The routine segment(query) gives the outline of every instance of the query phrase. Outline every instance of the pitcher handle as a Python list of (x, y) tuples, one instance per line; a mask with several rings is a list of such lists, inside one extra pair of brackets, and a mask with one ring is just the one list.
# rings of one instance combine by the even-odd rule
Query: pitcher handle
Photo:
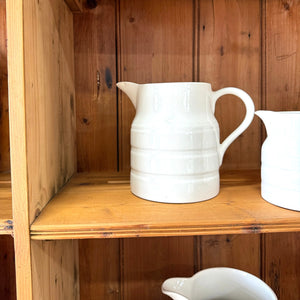
[(238, 97), (244, 102), (246, 109), (246, 114), (241, 124), (220, 144), (219, 152), (220, 166), (222, 163), (223, 157), (225, 152), (231, 143), (244, 131), (245, 131), (252, 121), (254, 116), (255, 109), (254, 104), (250, 96), (244, 91), (240, 89), (231, 87), (226, 87), (228, 88), (223, 88), (217, 91), (213, 92), (212, 103), (213, 101), (213, 109), (215, 106), (215, 104), (218, 99), (222, 96), (228, 94), (234, 95)]

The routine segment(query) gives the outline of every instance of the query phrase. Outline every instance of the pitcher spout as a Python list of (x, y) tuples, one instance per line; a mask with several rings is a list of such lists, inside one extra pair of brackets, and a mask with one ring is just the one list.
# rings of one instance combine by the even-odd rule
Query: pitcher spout
[(189, 300), (190, 298), (191, 290), (191, 286), (189, 278), (170, 278), (166, 280), (165, 280), (163, 284), (162, 285), (162, 292), (170, 297), (174, 300)]
[(139, 87), (139, 84), (134, 83), (130, 82), (118, 82), (117, 85), (117, 87), (123, 91), (128, 96), (135, 108), (136, 108), (137, 95)]

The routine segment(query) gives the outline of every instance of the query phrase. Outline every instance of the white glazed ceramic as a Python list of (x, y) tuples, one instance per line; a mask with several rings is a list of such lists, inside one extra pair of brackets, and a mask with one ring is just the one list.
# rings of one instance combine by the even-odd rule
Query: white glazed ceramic
[(263, 144), (261, 154), (261, 193), (263, 198), (269, 202), (278, 206), (294, 210), (300, 211), (300, 111), (289, 112), (257, 111), (256, 113), (263, 121), (266, 127), (267, 133), (267, 137)]
[(221, 268), (212, 268), (203, 270), (197, 273), (193, 276), (189, 278), (170, 278), (165, 281), (162, 286), (162, 292), (175, 300), (277, 300), (277, 297), (270, 287), (259, 278), (249, 273), (237, 269), (220, 267)]
[[(131, 191), (139, 197), (150, 200), (169, 203), (184, 203), (201, 201), (209, 199), (219, 194), (219, 170), (224, 153), (228, 147), (250, 124), (254, 115), (254, 105), (248, 94), (239, 89), (230, 87), (213, 92), (209, 83), (198, 83), (194, 82), (139, 84), (127, 82), (120, 82), (116, 85), (128, 95), (136, 109), (136, 115), (133, 121), (131, 129)], [(238, 95), (245, 104), (247, 112), (245, 118), (238, 128), (233, 132), (220, 145), (219, 136), (219, 127), (214, 115), (215, 104), (218, 98), (226, 94)]]

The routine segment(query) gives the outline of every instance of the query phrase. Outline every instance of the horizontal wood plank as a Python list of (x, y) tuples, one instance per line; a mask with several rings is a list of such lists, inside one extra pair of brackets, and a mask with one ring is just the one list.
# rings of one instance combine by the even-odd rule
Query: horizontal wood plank
[(11, 186), (10, 173), (0, 173), (0, 235), (7, 234), (12, 234), (13, 230), (12, 209), (12, 201)]
[(127, 237), (168, 236), (181, 236), (192, 235), (277, 232), (300, 231), (300, 216), (299, 212), (283, 209), (270, 204), (262, 199), (260, 195), (260, 177), (258, 171), (240, 171), (232, 172), (226, 171), (221, 177), (221, 190), (219, 195), (213, 199), (207, 201), (190, 204), (168, 204), (142, 200), (131, 193), (128, 179), (117, 175), (112, 177), (103, 177), (99, 174), (77, 173), (65, 187), (46, 207), (31, 227), (31, 235), (33, 239), (109, 238)]

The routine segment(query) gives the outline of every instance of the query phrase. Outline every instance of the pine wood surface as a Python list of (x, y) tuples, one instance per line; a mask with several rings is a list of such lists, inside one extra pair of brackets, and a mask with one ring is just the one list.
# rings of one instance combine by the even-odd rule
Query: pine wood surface
[(121, 269), (122, 295), (126, 299), (167, 299), (169, 298), (161, 293), (161, 286), (164, 280), (171, 277), (179, 277), (177, 276), (188, 277), (194, 273), (194, 255), (193, 238), (187, 237), (168, 237), (166, 238), (153, 238), (131, 239), (126, 239), (122, 240), (123, 244), (123, 251)]
[(0, 142), (0, 172), (6, 171), (10, 171), (10, 157), (9, 134), (9, 129), (8, 96), (8, 86), (7, 63), (7, 45), (6, 22), (6, 0), (1, 0), (0, 3)]
[(83, 9), (83, 0), (64, 0), (65, 2), (68, 6), (72, 12), (81, 12)]
[[(168, 0), (160, 1), (121, 0), (119, 9), (118, 56), (119, 81), (129, 81), (140, 83), (175, 81), (193, 81), (193, 41), (194, 37), (193, 18), (193, 1)], [(125, 171), (130, 169), (130, 128), (135, 112), (134, 107), (129, 99), (123, 92), (119, 92), (119, 97), (118, 101), (119, 109), (119, 150), (120, 170)]]
[[(74, 130), (75, 126), (74, 92), (73, 17), (65, 3), (58, 0), (41, 2), (31, 1), (7, 1), (8, 70), (9, 80), (10, 137), (11, 151), (11, 164), (14, 222), (14, 232), (17, 291), (17, 299), (39, 299), (39, 290), (32, 288), (38, 280), (41, 289), (52, 289), (52, 284), (48, 281), (46, 275), (39, 278), (47, 266), (53, 270), (52, 257), (43, 248), (31, 247), (29, 233), (29, 224), (35, 217), (51, 197), (72, 174), (75, 168), (75, 148), (74, 144), (75, 136)], [(71, 295), (69, 299), (74, 299), (74, 285), (69, 283), (67, 274), (63, 273), (58, 282), (64, 288), (63, 295), (57, 296), (65, 299)], [(63, 258), (63, 266), (73, 267), (78, 265), (76, 260), (67, 260), (75, 253), (76, 247), (69, 247)], [(61, 243), (51, 252), (57, 253), (63, 249)], [(40, 260), (33, 270), (31, 257), (32, 258)], [(51, 299), (51, 292), (42, 299)]]
[(7, 44), (7, 53), (9, 92), (10, 136), (11, 156), (11, 172), (13, 203), (13, 213), (15, 221), (14, 228), (15, 263), (17, 288), (17, 299), (32, 299), (32, 282), (31, 265), (30, 246), (29, 225), (27, 168), (25, 122), (25, 82), (24, 59), (24, 39), (23, 32), (24, 28), (23, 15), (23, 0), (6, 1), (7, 35), (8, 39)]
[(37, 239), (95, 238), (118, 237), (159, 236), (210, 234), (243, 233), (278, 232), (287, 231), (300, 231), (300, 218), (299, 213), (274, 206), (263, 200), (260, 196), (259, 174), (255, 171), (240, 172), (224, 172), (221, 181), (221, 190), (218, 196), (208, 201), (191, 204), (168, 204), (142, 200), (131, 193), (129, 183), (117, 177), (108, 179), (87, 173), (80, 173), (73, 177), (70, 182), (48, 205), (32, 225), (31, 230), (32, 238)]
[(82, 14), (74, 14), (74, 39), (76, 102), (76, 113), (77, 151), (78, 171), (115, 171), (118, 167), (117, 128), (116, 74), (116, 56), (115, 49), (116, 45), (115, 32), (115, 5), (114, 1), (107, 0), (101, 1), (101, 5), (94, 9), (85, 9)]
[(261, 235), (257, 234), (239, 235), (224, 235), (198, 236), (199, 241), (198, 244), (200, 249), (199, 254), (199, 268), (204, 269), (214, 267), (228, 267), (240, 269), (251, 273), (256, 276), (261, 277), (261, 250), (260, 243)]
[(264, 109), (279, 111), (286, 110), (300, 110), (299, 96), (300, 76), (300, 5), (299, 1), (265, 1), (265, 15), (264, 20), (265, 34), (264, 38), (265, 48), (264, 67)]
[(26, 140), (27, 166), (29, 190), (29, 213), (30, 223), (37, 216), (49, 200), (73, 174), (76, 168), (75, 127), (75, 99), (74, 76), (74, 51), (73, 28), (73, 16), (65, 3), (60, 0), (54, 1), (27, 1), (24, 5), (24, 57), (26, 104)]
[[(52, 1), (27, 1), (23, 3), (24, 46), (25, 102), (26, 130), (26, 144), (27, 172), (25, 176), (28, 180), (27, 190), (28, 200), (26, 209), (29, 213), (29, 219), (25, 222), (32, 222), (51, 198), (72, 175), (76, 168), (75, 128), (76, 122), (74, 64), (73, 16), (64, 1), (58, 0)], [(28, 284), (32, 289), (32, 295), (26, 297), (23, 284), (17, 285), (21, 299), (45, 300), (50, 299), (79, 299), (78, 254), (78, 243), (74, 241), (63, 241), (55, 243), (31, 242), (26, 263), (31, 263), (22, 270), (31, 275), (31, 280)]]
[(263, 237), (263, 267), (262, 265), (263, 273), (263, 279), (274, 291), (278, 297), (278, 299), (298, 299), (300, 295), (300, 272), (299, 268), (300, 264), (300, 257), (299, 253), (300, 245), (300, 232), (292, 233), (265, 234)]
[[(199, 0), (198, 40), (199, 46), (196, 52), (197, 58), (195, 70), (196, 74), (196, 81), (211, 82), (213, 91), (228, 86), (240, 88), (249, 94), (253, 101), (257, 109), (261, 107), (261, 28), (260, 24), (261, 12), (260, 8), (261, 4), (259, 0), (251, 1), (238, 0), (236, 1), (221, 1)], [(258, 169), (260, 166), (260, 143), (261, 139), (260, 126), (261, 124), (257, 117), (253, 121), (250, 125), (230, 146), (225, 153), (221, 168), (225, 170), (236, 169)], [(245, 114), (245, 106), (238, 98), (231, 95), (226, 95), (217, 101), (215, 115), (218, 121), (220, 129), (220, 140), (223, 141), (242, 121)]]
[(0, 238), (0, 264), (1, 268), (0, 277), (0, 298), (4, 300), (16, 300), (16, 285), (15, 274), (14, 251), (14, 242), (13, 237), (9, 236), (1, 235)]
[(32, 249), (32, 272), (35, 276), (33, 282), (33, 288), (34, 294), (33, 299), (42, 300), (62, 299), (79, 300), (79, 280), (78, 257), (78, 241), (74, 240), (66, 240), (64, 241), (32, 241), (31, 245)]
[[(262, 108), (276, 111), (289, 110), (300, 110), (299, 94), (300, 78), (300, 1), (273, 1), (264, 1), (263, 12), (264, 12), (263, 21), (264, 34), (263, 38), (264, 42), (263, 71), (264, 76), (263, 81), (263, 104)], [(269, 234), (263, 235), (262, 243), (263, 257), (263, 278), (271, 287), (275, 292), (279, 299), (296, 299), (300, 298), (300, 275), (299, 271), (300, 259), (299, 251), (300, 247), (300, 236), (298, 232), (297, 233), (275, 234)]]
[(12, 206), (11, 182), (10, 175), (9, 173), (8, 173), (0, 173), (0, 235), (3, 234), (12, 234), (13, 230)]
[(120, 272), (122, 263), (121, 261), (120, 254), (121, 250), (120, 239), (92, 239), (88, 240), (79, 240), (79, 250), (80, 258), (79, 262), (80, 276), (80, 299), (96, 299), (119, 300), (122, 294), (121, 285), (121, 277)]

